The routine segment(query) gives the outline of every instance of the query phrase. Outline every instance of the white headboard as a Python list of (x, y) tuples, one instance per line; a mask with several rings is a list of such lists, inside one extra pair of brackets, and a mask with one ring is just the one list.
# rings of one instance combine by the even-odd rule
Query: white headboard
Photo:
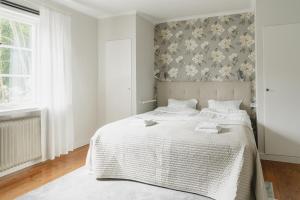
[(197, 108), (199, 109), (207, 107), (208, 100), (212, 99), (219, 100), (242, 100), (241, 109), (246, 110), (250, 113), (251, 105), (251, 86), (250, 82), (232, 81), (226, 82), (157, 82), (157, 100), (158, 106), (166, 106), (167, 104), (168, 98), (173, 98), (182, 100), (187, 99), (194, 98), (198, 100)]

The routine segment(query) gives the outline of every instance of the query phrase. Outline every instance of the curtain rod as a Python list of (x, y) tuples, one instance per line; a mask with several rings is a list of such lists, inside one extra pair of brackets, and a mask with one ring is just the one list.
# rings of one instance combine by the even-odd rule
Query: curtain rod
[(40, 13), (39, 11), (25, 6), (18, 4), (5, 0), (0, 0), (0, 4), (1, 4), (15, 8), (21, 10), (37, 15), (41, 14)]

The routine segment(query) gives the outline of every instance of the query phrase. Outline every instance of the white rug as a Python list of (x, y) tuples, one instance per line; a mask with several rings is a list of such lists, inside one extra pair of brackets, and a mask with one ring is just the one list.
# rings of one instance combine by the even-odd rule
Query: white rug
[[(94, 176), (88, 173), (87, 168), (82, 167), (37, 189), (30, 192), (16, 199), (19, 200), (91, 200), (161, 200), (211, 200), (210, 198), (194, 194), (187, 193), (168, 189), (131, 181), (117, 180), (96, 180)], [(266, 181), (266, 188), (269, 196), (269, 200), (273, 200), (274, 198), (272, 183)]]
[(16, 199), (19, 200), (89, 200), (158, 200), (211, 200), (210, 198), (188, 193), (176, 191), (131, 181), (111, 180), (96, 180), (94, 176), (89, 174), (86, 168), (82, 167), (37, 189), (30, 192)]
[(275, 197), (273, 189), (273, 185), (272, 182), (269, 182), (265, 181), (265, 185), (268, 197), (268, 200), (276, 200)]

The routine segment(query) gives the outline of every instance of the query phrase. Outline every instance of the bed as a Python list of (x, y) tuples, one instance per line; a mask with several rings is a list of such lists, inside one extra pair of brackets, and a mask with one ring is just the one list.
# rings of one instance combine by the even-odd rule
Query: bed
[[(197, 107), (201, 112), (195, 114), (187, 113), (166, 113), (158, 111), (154, 111), (134, 116), (108, 124), (99, 129), (91, 139), (87, 160), (87, 165), (98, 179), (124, 179), (136, 181), (185, 192), (193, 193), (216, 199), (228, 200), (233, 199), (267, 199), (265, 191), (261, 165), (254, 138), (249, 117), (246, 111), (250, 111), (251, 95), (250, 82), (157, 82), (158, 106), (166, 106), (168, 98), (183, 99), (196, 98), (199, 102)], [(229, 114), (220, 113), (206, 108), (208, 99), (225, 100), (242, 100), (241, 108), (247, 110)], [(222, 125), (222, 130), (220, 134), (199, 134), (195, 132), (195, 126), (201, 121), (207, 120), (214, 121)], [(152, 119), (159, 123), (149, 127), (145, 127), (143, 121)]]

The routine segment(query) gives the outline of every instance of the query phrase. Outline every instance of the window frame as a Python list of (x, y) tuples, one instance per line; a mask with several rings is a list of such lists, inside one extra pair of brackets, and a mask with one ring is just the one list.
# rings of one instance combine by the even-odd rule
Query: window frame
[(17, 77), (18, 78), (29, 78), (31, 82), (31, 101), (23, 104), (17, 104), (12, 102), (6, 103), (0, 103), (0, 112), (4, 110), (4, 111), (11, 110), (18, 108), (29, 107), (36, 107), (37, 102), (36, 91), (36, 82), (37, 76), (36, 78), (37, 55), (37, 49), (38, 33), (39, 17), (32, 14), (20, 12), (13, 9), (9, 9), (0, 7), (0, 17), (17, 22), (29, 25), (31, 26), (31, 48), (14, 46), (10, 45), (1, 44), (0, 48), (12, 49), (14, 50), (31, 51), (31, 67), (30, 74), (0, 74), (0, 77), (9, 78)]

